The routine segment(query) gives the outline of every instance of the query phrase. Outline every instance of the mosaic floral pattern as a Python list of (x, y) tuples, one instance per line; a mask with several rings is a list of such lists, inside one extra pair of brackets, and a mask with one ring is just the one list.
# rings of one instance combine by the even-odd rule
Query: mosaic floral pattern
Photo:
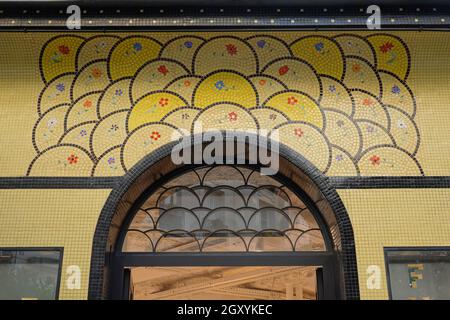
[(215, 33), (209, 39), (193, 35), (179, 36), (163, 43), (156, 38), (140, 35), (121, 37), (114, 35), (104, 35), (88, 38), (67, 35), (54, 37), (43, 46), (40, 56), (41, 75), (44, 87), (38, 99), (37, 112), (39, 116), (33, 131), (33, 144), (37, 154), (30, 164), (27, 174), (33, 176), (115, 176), (124, 174), (146, 155), (177, 137), (192, 133), (195, 124), (201, 122), (203, 130), (223, 129), (240, 131), (259, 130), (266, 135), (278, 129), (281, 142), (300, 153), (325, 174), (336, 176), (391, 176), (424, 175), (416, 156), (420, 142), (419, 131), (415, 123), (416, 103), (407, 81), (411, 63), (408, 48), (402, 39), (388, 34), (371, 34), (366, 37), (350, 34), (341, 34), (333, 37), (313, 35), (301, 37), (289, 43), (279, 37), (259, 33), (247, 38)]

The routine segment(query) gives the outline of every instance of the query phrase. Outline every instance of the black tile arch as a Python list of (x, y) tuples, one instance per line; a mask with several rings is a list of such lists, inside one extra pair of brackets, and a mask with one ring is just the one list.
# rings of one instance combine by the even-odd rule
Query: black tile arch
[[(144, 191), (154, 184), (183, 168), (173, 164), (170, 159), (171, 150), (177, 142), (173, 142), (154, 151), (139, 162), (122, 178), (121, 184), (115, 187), (111, 193), (101, 213), (97, 224), (93, 241), (88, 299), (102, 299), (108, 297), (108, 278), (109, 272), (108, 268), (109, 252), (113, 251), (120, 228), (133, 204)], [(306, 183), (311, 190), (313, 185), (318, 191), (305, 190), (305, 192), (315, 192), (328, 203), (332, 213), (328, 215), (328, 220), (335, 220), (337, 227), (336, 234), (339, 239), (333, 239), (339, 250), (339, 260), (341, 265), (340, 280), (342, 289), (341, 296), (347, 299), (359, 299), (359, 290), (353, 230), (347, 212), (334, 187), (329, 183), (329, 179), (302, 156), (284, 145), (280, 145), (279, 152), (281, 163), (280, 170), (286, 178)], [(233, 133), (231, 140), (224, 131), (225, 141), (233, 141), (237, 135), (239, 141), (245, 141), (248, 147), (249, 139), (243, 140), (238, 136), (250, 137), (249, 133), (241, 134)], [(250, 141), (257, 141), (257, 145), (267, 146), (270, 142), (259, 136), (255, 136), (256, 140), (251, 138)], [(191, 136), (190, 146), (193, 147), (197, 141), (202, 141), (196, 136)]]

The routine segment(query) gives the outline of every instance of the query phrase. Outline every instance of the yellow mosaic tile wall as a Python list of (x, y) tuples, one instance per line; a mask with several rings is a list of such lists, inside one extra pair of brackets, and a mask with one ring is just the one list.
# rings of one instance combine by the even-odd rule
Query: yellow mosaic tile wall
[(6, 33), (2, 35), (0, 55), (1, 104), (0, 137), (4, 152), (0, 156), (0, 176), (95, 176), (122, 175), (144, 156), (176, 135), (186, 134), (192, 130), (193, 122), (202, 121), (203, 129), (279, 129), (282, 142), (297, 150), (327, 175), (449, 175), (450, 142), (447, 124), (450, 119), (450, 110), (445, 102), (450, 100), (450, 91), (445, 88), (450, 70), (450, 58), (447, 53), (450, 34), (443, 32), (338, 33), (285, 31), (281, 32), (246, 32), (98, 34)]
[[(368, 190), (337, 190), (349, 214), (354, 231), (361, 299), (388, 299), (388, 294), (383, 247), (426, 246), (448, 246), (450, 242), (450, 189), (372, 189)], [(367, 285), (368, 276), (367, 269), (371, 265), (378, 265), (381, 269), (381, 289), (369, 289)]]
[[(0, 247), (64, 247), (59, 299), (87, 299), (91, 250), (93, 236), (100, 212), (111, 190), (65, 190), (43, 189), (21, 190), (0, 190), (1, 205), (0, 210)], [(68, 278), (67, 267), (73, 265), (79, 266), (81, 270), (81, 289), (68, 289), (66, 283)]]

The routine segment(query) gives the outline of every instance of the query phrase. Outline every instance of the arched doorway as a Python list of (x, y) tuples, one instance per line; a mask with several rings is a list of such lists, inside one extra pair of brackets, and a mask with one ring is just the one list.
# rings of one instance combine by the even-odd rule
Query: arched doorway
[(190, 169), (162, 183), (155, 191), (153, 187), (139, 199), (139, 208), (130, 214), (121, 231), (113, 259), (113, 281), (112, 296), (116, 298), (159, 299), (295, 299), (337, 298), (335, 278), (336, 259), (330, 234), (313, 201), (300, 189), (293, 190), (284, 179), (261, 175), (258, 170), (240, 166), (222, 165)]
[[(209, 178), (219, 167), (207, 167), (203, 164), (197, 165), (174, 165), (170, 158), (171, 145), (166, 145), (145, 158), (123, 178), (122, 182), (111, 194), (98, 222), (94, 239), (89, 288), (89, 299), (113, 298), (120, 299), (129, 297), (133, 274), (150, 268), (155, 276), (159, 271), (158, 267), (170, 267), (175, 274), (190, 270), (202, 274), (201, 268), (209, 267), (208, 274), (238, 267), (250, 274), (260, 267), (259, 273), (265, 274), (269, 271), (283, 273), (289, 270), (274, 270), (278, 268), (293, 268), (299, 274), (309, 274), (309, 283), (316, 288), (314, 293), (305, 289), (303, 298), (358, 299), (359, 294), (353, 234), (349, 218), (335, 190), (328, 185), (328, 180), (304, 158), (283, 145), (279, 148), (280, 168), (278, 175), (269, 177), (259, 175), (259, 167), (246, 165), (228, 167), (227, 171), (237, 170), (235, 176), (244, 176), (240, 186), (231, 179), (214, 181)], [(182, 197), (177, 200), (169, 196), (170, 202), (196, 198), (197, 212), (193, 212), (190, 203), (181, 203), (176, 207), (163, 207), (163, 212), (147, 212), (161, 205), (156, 197), (162, 188), (170, 189), (171, 185), (180, 188)], [(271, 194), (271, 207), (249, 206), (251, 193), (257, 194), (258, 187), (264, 189), (267, 197)], [(308, 209), (310, 225), (307, 229), (299, 228), (289, 204), (293, 207)], [(193, 189), (204, 189), (203, 198), (208, 191), (204, 187), (213, 188), (214, 183), (226, 186), (220, 196), (211, 190), (213, 202), (203, 209), (204, 200)], [(226, 194), (234, 200), (241, 198), (241, 207), (231, 206)], [(251, 182), (250, 176), (259, 176), (266, 181), (259, 184)], [(145, 246), (142, 231), (148, 232), (149, 241)], [(135, 234), (135, 239), (127, 238), (127, 232)], [(285, 292), (295, 292), (299, 289), (285, 288)], [(280, 190), (275, 193), (268, 193), (269, 188)], [(284, 199), (287, 203), (278, 202), (272, 199)], [(308, 248), (303, 239), (311, 240)], [(184, 215), (180, 221), (174, 218)], [(215, 226), (210, 217), (215, 217)], [(311, 235), (316, 233), (315, 242)], [(188, 177), (196, 184), (190, 184)], [(162, 294), (156, 297), (168, 298)]]

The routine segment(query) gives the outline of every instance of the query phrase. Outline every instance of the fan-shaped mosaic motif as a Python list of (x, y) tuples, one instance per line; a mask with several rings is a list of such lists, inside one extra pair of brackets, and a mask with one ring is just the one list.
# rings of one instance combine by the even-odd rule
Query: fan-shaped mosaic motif
[(27, 174), (34, 176), (115, 176), (124, 174), (144, 156), (173, 139), (190, 133), (196, 123), (201, 121), (203, 130), (260, 130), (268, 135), (278, 129), (280, 141), (301, 154), (325, 174), (338, 176), (355, 175), (424, 175), (416, 156), (421, 136), (415, 121), (416, 101), (407, 81), (411, 63), (408, 47), (402, 39), (388, 34), (376, 34), (365, 37), (344, 33), (333, 37), (312, 35), (288, 41), (272, 35), (260, 34), (246, 38), (215, 33), (210, 39), (191, 35), (175, 37), (167, 42), (141, 35), (123, 37), (108, 35), (86, 38), (79, 36), (58, 36), (51, 39), (43, 46), (40, 56), (41, 77), (44, 85), (37, 103), (38, 119), (32, 132), (36, 156), (30, 164)]

